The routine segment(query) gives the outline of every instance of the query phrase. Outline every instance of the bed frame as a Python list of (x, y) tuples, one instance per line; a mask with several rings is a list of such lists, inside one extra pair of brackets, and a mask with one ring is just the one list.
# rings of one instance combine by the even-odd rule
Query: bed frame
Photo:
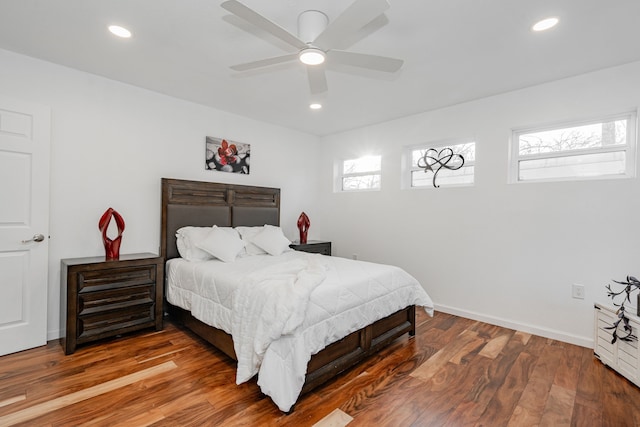
[[(265, 224), (279, 225), (280, 211), (280, 189), (216, 183), (181, 180), (162, 178), (161, 256), (168, 260), (179, 256), (176, 245), (176, 230), (184, 226), (260, 226)], [(386, 346), (398, 337), (406, 333), (412, 336), (415, 334), (415, 306), (410, 306), (359, 330), (328, 346), (313, 356), (308, 364), (306, 378), (302, 393), (306, 392), (335, 376)], [(196, 319), (187, 311), (166, 302), (167, 311), (180, 322), (234, 360), (237, 360), (231, 336), (223, 331), (207, 325)]]

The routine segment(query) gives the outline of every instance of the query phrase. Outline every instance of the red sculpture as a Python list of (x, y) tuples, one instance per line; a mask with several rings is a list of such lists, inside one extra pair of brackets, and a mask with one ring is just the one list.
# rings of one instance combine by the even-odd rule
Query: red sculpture
[[(112, 208), (108, 208), (100, 219), (98, 224), (99, 228), (102, 233), (103, 242), (105, 249), (107, 260), (115, 260), (119, 259), (119, 253), (121, 242), (123, 232), (125, 228), (125, 222), (120, 214)], [(118, 229), (118, 234), (116, 238), (110, 239), (107, 235), (107, 229), (112, 218), (114, 218)]]
[(310, 220), (306, 213), (302, 212), (297, 221), (297, 227), (299, 228), (300, 238), (300, 243), (302, 244), (306, 244), (307, 242), (307, 236), (308, 230), (310, 226)]

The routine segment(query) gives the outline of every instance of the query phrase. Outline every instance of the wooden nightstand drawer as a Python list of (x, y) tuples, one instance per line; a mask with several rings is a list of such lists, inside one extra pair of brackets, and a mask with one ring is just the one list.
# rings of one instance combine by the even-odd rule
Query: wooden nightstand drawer
[(80, 316), (104, 312), (109, 312), (130, 307), (153, 305), (155, 298), (155, 286), (150, 284), (148, 285), (141, 285), (129, 287), (123, 287), (105, 291), (78, 293), (78, 315)]
[(116, 310), (106, 310), (98, 311), (77, 317), (77, 334), (76, 343), (79, 344), (144, 328), (155, 326), (153, 303), (154, 302), (150, 301), (145, 304), (123, 307)]
[(295, 250), (307, 252), (312, 253), (318, 253), (330, 256), (331, 254), (331, 242), (327, 241), (321, 241), (311, 240), (304, 244), (293, 242), (289, 247)]
[(118, 288), (129, 287), (142, 284), (149, 284), (154, 285), (156, 282), (156, 264), (150, 264), (150, 265), (115, 268), (111, 268), (96, 270), (78, 270), (78, 292), (81, 293), (98, 291)]
[(164, 262), (162, 258), (152, 254), (122, 255), (119, 260), (107, 261), (102, 257), (67, 259), (61, 261), (62, 286), (66, 286), (67, 300), (67, 328), (65, 342), (65, 354), (73, 353), (78, 344), (154, 326), (156, 330), (162, 330), (162, 320)]

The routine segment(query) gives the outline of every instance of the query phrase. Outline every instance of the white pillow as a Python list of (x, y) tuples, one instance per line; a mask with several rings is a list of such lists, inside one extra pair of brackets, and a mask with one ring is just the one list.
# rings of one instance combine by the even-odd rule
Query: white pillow
[(236, 231), (230, 228), (221, 228), (214, 225), (207, 237), (196, 244), (198, 248), (203, 250), (217, 258), (225, 262), (231, 262), (235, 261), (236, 257), (245, 246), (245, 242), (242, 241)]
[(213, 227), (200, 227), (186, 226), (177, 230), (176, 235), (177, 240), (176, 243), (178, 251), (181, 257), (189, 261), (201, 261), (213, 259), (212, 255), (200, 249), (196, 245), (197, 243), (205, 239)]
[(261, 248), (271, 255), (276, 256), (281, 254), (285, 251), (288, 250), (291, 243), (284, 235), (281, 228), (269, 225), (265, 225), (263, 229), (253, 237), (252, 242), (254, 244)]
[(267, 253), (263, 249), (252, 243), (253, 238), (265, 228), (262, 226), (249, 227), (245, 226), (239, 226), (235, 228), (239, 233), (242, 239), (246, 244), (245, 248), (247, 255), (258, 255)]

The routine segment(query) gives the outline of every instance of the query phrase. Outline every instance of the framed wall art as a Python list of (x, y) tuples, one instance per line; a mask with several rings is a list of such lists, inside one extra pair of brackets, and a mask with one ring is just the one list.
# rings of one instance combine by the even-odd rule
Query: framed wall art
[(206, 136), (206, 146), (205, 169), (226, 172), (245, 174), (250, 174), (250, 144), (246, 144), (219, 138)]

